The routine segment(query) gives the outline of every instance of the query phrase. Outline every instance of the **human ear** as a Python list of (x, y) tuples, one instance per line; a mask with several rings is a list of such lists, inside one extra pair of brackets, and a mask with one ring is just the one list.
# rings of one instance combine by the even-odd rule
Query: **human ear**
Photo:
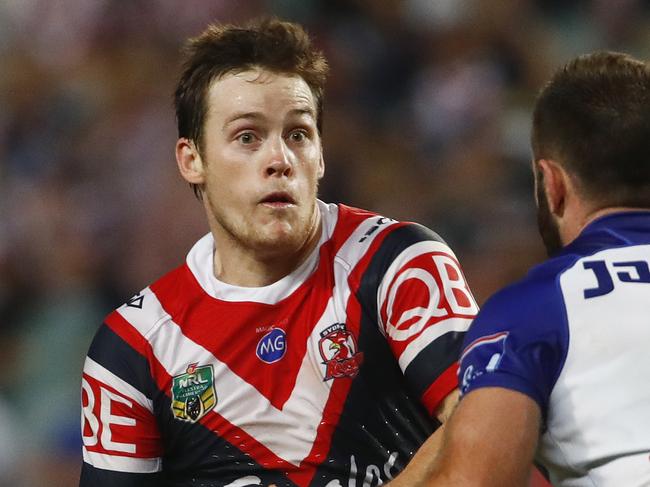
[(549, 209), (552, 214), (558, 217), (562, 217), (565, 210), (567, 194), (568, 175), (564, 169), (555, 161), (548, 159), (540, 159), (537, 163), (538, 169), (541, 176), (541, 181), (538, 181), (537, 184), (543, 184), (543, 193), (547, 200)]
[(317, 173), (318, 179), (320, 179), (324, 176), (325, 168), (323, 155), (321, 150), (321, 155), (320, 155), (318, 168)]
[(186, 138), (179, 138), (176, 144), (175, 151), (177, 164), (182, 177), (189, 183), (199, 185), (205, 183), (205, 173), (203, 161), (194, 142)]

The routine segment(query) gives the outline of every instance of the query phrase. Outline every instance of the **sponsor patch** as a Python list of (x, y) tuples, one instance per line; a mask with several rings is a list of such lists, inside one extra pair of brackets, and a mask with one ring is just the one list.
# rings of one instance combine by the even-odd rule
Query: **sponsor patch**
[(328, 327), (320, 333), (319, 348), (323, 363), (326, 368), (324, 381), (336, 378), (348, 377), (353, 378), (358, 374), (360, 366), (363, 360), (363, 353), (358, 351), (356, 341), (354, 337), (346, 328), (345, 323), (337, 323)]
[(214, 374), (212, 365), (199, 366), (196, 362), (187, 367), (186, 373), (179, 375), (173, 377), (172, 386), (172, 411), (175, 418), (190, 422), (196, 422), (208, 412), (216, 406), (217, 398), (214, 386)]
[(453, 317), (472, 318), (478, 313), (478, 308), (468, 288), (459, 265), (453, 257), (443, 252), (427, 252), (411, 259), (399, 269), (391, 281), (381, 287), (381, 317), (390, 340), (407, 342), (417, 336), (430, 325)]
[(505, 353), (505, 345), (509, 332), (504, 331), (478, 338), (468, 345), (461, 355), (460, 360), (462, 370), (460, 380), (461, 392), (464, 394), (475, 379), (486, 373), (497, 371)]
[(278, 361), (283, 358), (286, 352), (286, 335), (285, 331), (279, 328), (274, 328), (263, 336), (258, 343), (256, 350), (257, 357), (264, 362), (270, 364)]

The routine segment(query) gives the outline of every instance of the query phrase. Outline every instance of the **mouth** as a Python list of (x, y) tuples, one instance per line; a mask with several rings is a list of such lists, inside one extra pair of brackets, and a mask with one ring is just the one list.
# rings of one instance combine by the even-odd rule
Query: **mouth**
[(296, 205), (296, 202), (291, 195), (287, 192), (274, 192), (267, 195), (259, 201), (262, 205), (274, 208), (284, 208)]

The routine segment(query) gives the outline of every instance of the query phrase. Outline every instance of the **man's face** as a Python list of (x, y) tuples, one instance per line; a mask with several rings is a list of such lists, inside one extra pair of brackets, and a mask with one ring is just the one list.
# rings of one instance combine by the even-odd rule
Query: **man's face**
[(538, 229), (548, 255), (551, 256), (561, 250), (563, 246), (560, 237), (558, 225), (553, 216), (550, 210), (544, 187), (543, 174), (534, 162), (535, 188), (535, 194), (537, 206), (537, 219)]
[(312, 92), (302, 78), (255, 69), (226, 75), (212, 83), (207, 96), (208, 112), (204, 128), (202, 158), (205, 171), (204, 196), (206, 200), (212, 231), (225, 242), (268, 255), (298, 251), (317, 230), (315, 226), (318, 221), (316, 202), (318, 181), (323, 175), (321, 140), (316, 126), (316, 105)]

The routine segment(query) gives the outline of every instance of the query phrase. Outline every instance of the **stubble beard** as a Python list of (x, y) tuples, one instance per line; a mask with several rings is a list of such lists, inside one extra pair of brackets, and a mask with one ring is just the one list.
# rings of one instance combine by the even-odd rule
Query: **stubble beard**
[[(277, 216), (278, 221), (261, 226), (251, 218), (244, 216), (234, 218), (221, 210), (212, 200), (209, 195), (206, 195), (209, 208), (213, 218), (235, 245), (247, 252), (253, 252), (264, 258), (288, 255), (299, 252), (308, 243), (315, 224), (318, 220), (316, 216), (316, 199), (315, 196), (304, 214), (299, 208), (298, 214), (293, 217), (284, 218)], [(276, 228), (279, 225), (286, 228)]]
[(538, 230), (549, 257), (553, 256), (563, 248), (558, 226), (554, 219), (549, 207), (547, 199), (544, 191), (543, 178), (539, 173), (536, 187), (537, 195), (537, 222)]

